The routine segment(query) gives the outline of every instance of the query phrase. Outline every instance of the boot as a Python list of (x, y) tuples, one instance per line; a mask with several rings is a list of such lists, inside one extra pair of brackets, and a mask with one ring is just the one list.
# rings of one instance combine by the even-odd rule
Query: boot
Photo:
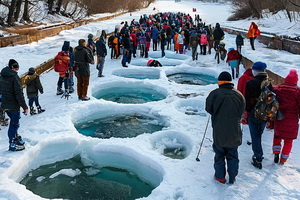
[(260, 169), (262, 169), (262, 161), (258, 161), (254, 156), (252, 159), (252, 165), (257, 168)]
[(278, 163), (279, 161), (279, 154), (274, 154), (274, 163)]
[(30, 108), (30, 115), (33, 115), (37, 114), (36, 111), (33, 106), (31, 107)]
[(37, 107), (38, 113), (41, 113), (45, 111), (45, 109), (42, 109), (41, 106), (39, 106)]

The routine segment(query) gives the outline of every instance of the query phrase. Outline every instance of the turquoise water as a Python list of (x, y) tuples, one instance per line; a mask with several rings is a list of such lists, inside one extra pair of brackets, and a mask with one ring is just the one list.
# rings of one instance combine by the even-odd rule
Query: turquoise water
[[(140, 180), (138, 176), (126, 170), (110, 167), (98, 168), (94, 166), (84, 166), (79, 155), (69, 160), (61, 161), (51, 164), (42, 166), (28, 173), (24, 179), (20, 183), (26, 186), (27, 189), (40, 196), (49, 199), (58, 198), (74, 200), (131, 200), (149, 196), (154, 187)], [(51, 175), (61, 170), (62, 169), (71, 169), (75, 170), (78, 169), (82, 172), (73, 178), (62, 174), (57, 176), (54, 178), (50, 178)]]
[(136, 116), (123, 116), (101, 119), (96, 119), (90, 122), (86, 122), (75, 125), (78, 131), (82, 134), (88, 136), (100, 138), (108, 138), (112, 137), (123, 138), (128, 138), (126, 137), (132, 138), (144, 133), (151, 133), (162, 130), (165, 126), (154, 119), (142, 116), (134, 115)]
[(146, 74), (140, 73), (142, 74), (121, 74), (116, 76), (118, 76), (128, 78), (141, 79), (139, 80), (146, 79), (158, 79), (160, 78), (160, 74)]
[(182, 73), (181, 73), (175, 73), (177, 74), (172, 74), (167, 76), (170, 81), (173, 81), (179, 84), (183, 84), (198, 85), (204, 85), (215, 84), (217, 83), (217, 79), (215, 77), (207, 75), (201, 74)]
[(119, 103), (130, 104), (140, 104), (152, 101), (159, 101), (165, 99), (166, 97), (165, 95), (154, 90), (149, 89), (129, 88), (111, 88), (106, 90), (102, 90), (96, 94), (95, 93), (95, 98), (100, 99), (102, 99)]

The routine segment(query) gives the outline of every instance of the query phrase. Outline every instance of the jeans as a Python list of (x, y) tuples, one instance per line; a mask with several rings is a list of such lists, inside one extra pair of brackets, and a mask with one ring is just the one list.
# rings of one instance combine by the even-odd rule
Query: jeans
[(239, 167), (238, 151), (238, 147), (232, 148), (225, 148), (219, 147), (214, 144), (213, 145), (213, 149), (215, 153), (214, 161), (215, 177), (220, 179), (224, 179), (226, 175), (225, 159), (226, 157), (227, 165), (227, 171), (230, 177), (234, 178), (237, 176)]
[(153, 51), (157, 51), (157, 43), (158, 43), (157, 39), (153, 39)]
[(197, 59), (197, 52), (198, 44), (196, 47), (192, 46), (192, 58), (193, 60)]
[(99, 57), (98, 69), (99, 73), (98, 71), (98, 76), (102, 76), (102, 74), (104, 66), (105, 61), (105, 57)]
[(129, 49), (124, 49), (123, 57), (121, 62), (123, 67), (126, 66), (126, 62), (128, 62), (130, 54), (129, 56)]
[(263, 152), (261, 141), (262, 135), (266, 125), (267, 121), (264, 121), (255, 117), (254, 114), (254, 110), (252, 110), (248, 119), (248, 123), (251, 137), (252, 143), (252, 149), (255, 157), (257, 161), (262, 162)]
[(40, 106), (39, 102), (39, 98), (37, 97), (30, 97), (29, 100), (29, 107), (33, 107), (33, 103), (35, 103), (36, 107)]
[(10, 121), (9, 127), (8, 129), (8, 133), (9, 143), (12, 143), (14, 138), (15, 138), (17, 133), (20, 126), (19, 121), (21, 117), (20, 116), (20, 112), (7, 112), (8, 117), (9, 115)]

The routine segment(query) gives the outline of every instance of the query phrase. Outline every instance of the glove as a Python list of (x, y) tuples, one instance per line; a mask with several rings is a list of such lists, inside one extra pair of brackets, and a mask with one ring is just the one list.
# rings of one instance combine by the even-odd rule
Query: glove
[(243, 125), (247, 125), (248, 123), (248, 118), (250, 114), (249, 112), (245, 111), (242, 116), (241, 121), (241, 122)]

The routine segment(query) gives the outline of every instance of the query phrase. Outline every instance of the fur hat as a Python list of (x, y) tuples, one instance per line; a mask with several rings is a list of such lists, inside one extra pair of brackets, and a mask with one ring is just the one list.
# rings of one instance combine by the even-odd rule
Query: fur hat
[(19, 68), (19, 65), (17, 61), (13, 59), (10, 59), (8, 65), (10, 68)]
[(257, 72), (264, 72), (267, 67), (266, 63), (265, 63), (258, 61), (259, 62), (255, 62), (252, 66), (252, 70), (253, 70)]
[(287, 76), (286, 75), (285, 82), (295, 84), (299, 83), (298, 82), (298, 75), (297, 70), (293, 69), (292, 68)]

